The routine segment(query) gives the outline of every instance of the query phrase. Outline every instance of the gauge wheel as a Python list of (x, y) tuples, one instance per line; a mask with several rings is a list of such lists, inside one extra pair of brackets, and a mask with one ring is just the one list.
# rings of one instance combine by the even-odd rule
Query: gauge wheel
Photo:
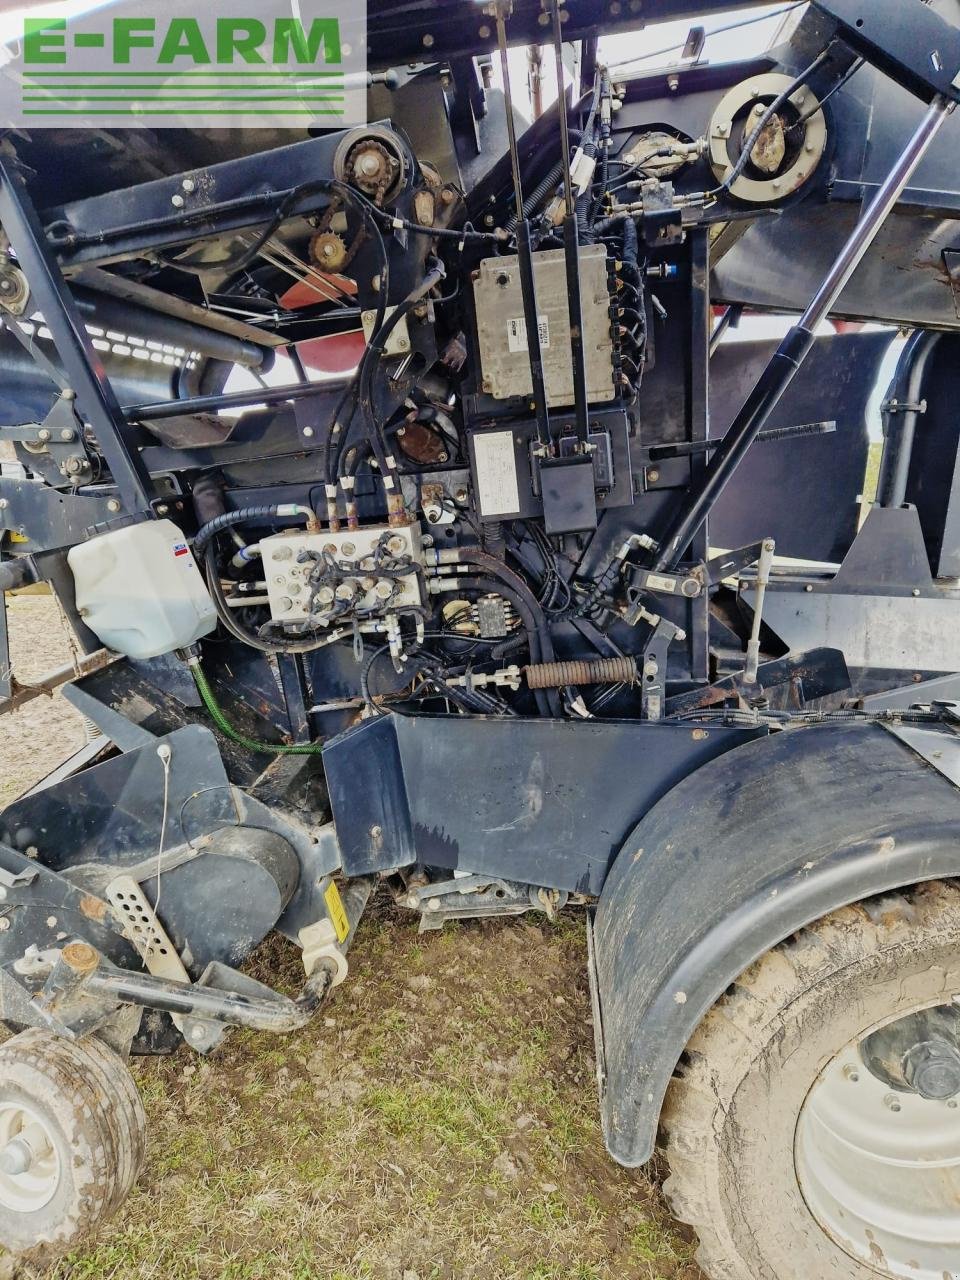
[(97, 1232), (126, 1199), (142, 1167), (145, 1145), (146, 1120), (138, 1090), (122, 1058), (96, 1037), (73, 1042), (33, 1028), (0, 1045), (0, 1246), (14, 1253), (36, 1250), (56, 1255)]
[(883, 1276), (917, 1280), (960, 1280), (960, 902), (960, 887), (940, 882), (839, 910), (815, 923), (759, 960), (737, 980), (699, 1026), (670, 1085), (661, 1126), (669, 1175), (664, 1188), (675, 1215), (698, 1232), (700, 1266), (711, 1280), (873, 1280)]

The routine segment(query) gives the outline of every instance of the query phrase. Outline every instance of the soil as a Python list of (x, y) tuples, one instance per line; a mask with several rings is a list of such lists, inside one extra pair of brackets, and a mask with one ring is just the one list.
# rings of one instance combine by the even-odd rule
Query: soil
[[(0, 1256), (0, 1280), (125, 1280), (143, 1276), (174, 1280), (656, 1280), (701, 1280), (689, 1234), (671, 1222), (653, 1177), (617, 1167), (602, 1149), (582, 916), (462, 925), (420, 935), (415, 918), (378, 898), (360, 926), (348, 977), (311, 1028), (287, 1039), (236, 1032), (210, 1061), (187, 1052), (133, 1064), (151, 1122), (147, 1166), (131, 1199), (97, 1241), (46, 1270)], [(85, 741), (83, 720), (57, 695), (0, 719), (0, 804), (36, 782)], [(8, 596), (15, 670), (23, 683), (71, 659), (55, 603), (45, 595)], [(297, 950), (275, 937), (260, 950), (249, 970), (262, 980), (293, 992), (303, 979)]]

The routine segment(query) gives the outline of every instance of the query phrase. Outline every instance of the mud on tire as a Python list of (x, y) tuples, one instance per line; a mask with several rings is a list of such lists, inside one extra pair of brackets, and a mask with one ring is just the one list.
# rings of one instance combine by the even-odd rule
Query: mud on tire
[(114, 1214), (127, 1197), (141, 1169), (144, 1156), (146, 1121), (140, 1097), (124, 1061), (96, 1037), (73, 1043), (35, 1028), (24, 1032), (0, 1046), (0, 1121), (16, 1124), (16, 1116), (33, 1118), (43, 1128), (47, 1144), (37, 1177), (30, 1181), (0, 1174), (0, 1246), (14, 1253), (37, 1249), (50, 1255), (69, 1248), (95, 1232)]
[(837, 910), (763, 957), (743, 974), (700, 1024), (669, 1089), (661, 1123), (670, 1173), (664, 1189), (676, 1217), (696, 1228), (700, 1242), (698, 1261), (711, 1280), (869, 1280), (892, 1272), (862, 1264), (832, 1241), (807, 1209), (795, 1171), (794, 1146), (798, 1117), (821, 1070), (850, 1042), (874, 1027), (923, 1004), (947, 1003), (960, 989), (960, 890), (955, 883), (934, 883), (905, 894)]

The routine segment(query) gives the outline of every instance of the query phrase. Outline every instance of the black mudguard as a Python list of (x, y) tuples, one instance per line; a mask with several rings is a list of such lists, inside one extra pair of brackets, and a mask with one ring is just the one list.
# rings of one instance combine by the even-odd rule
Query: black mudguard
[(604, 1136), (611, 1155), (625, 1165), (638, 1166), (652, 1157), (663, 1099), (673, 1071), (696, 1026), (718, 997), (752, 962), (800, 928), (840, 906), (916, 882), (960, 875), (960, 791), (941, 770), (960, 778), (960, 738), (947, 728), (910, 729), (915, 750), (878, 723), (839, 722), (794, 729), (743, 746), (709, 763), (682, 781), (647, 813), (625, 843), (606, 882), (596, 914), (594, 929), (595, 984), (599, 1008)]

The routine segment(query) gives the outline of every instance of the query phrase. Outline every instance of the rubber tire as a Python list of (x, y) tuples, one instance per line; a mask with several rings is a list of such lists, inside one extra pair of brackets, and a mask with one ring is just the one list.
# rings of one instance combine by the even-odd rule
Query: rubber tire
[(947, 1003), (960, 989), (960, 889), (954, 883), (930, 883), (907, 893), (838, 910), (766, 955), (743, 974), (701, 1023), (671, 1084), (662, 1117), (665, 1156), (670, 1170), (664, 1189), (675, 1217), (695, 1228), (700, 1242), (697, 1260), (710, 1280), (875, 1280), (879, 1272), (856, 1261), (827, 1236), (805, 1206), (794, 1168), (794, 1137), (800, 1110), (821, 1069), (847, 1044), (881, 1022), (925, 1003)]
[(124, 1060), (95, 1036), (75, 1043), (34, 1028), (0, 1045), (0, 1102), (12, 1099), (24, 1101), (43, 1114), (61, 1159), (61, 1180), (53, 1199), (41, 1210), (26, 1215), (0, 1205), (0, 1246), (15, 1254), (39, 1249), (45, 1257), (64, 1252), (92, 1235), (124, 1204), (142, 1168), (145, 1153), (146, 1119), (139, 1093)]

